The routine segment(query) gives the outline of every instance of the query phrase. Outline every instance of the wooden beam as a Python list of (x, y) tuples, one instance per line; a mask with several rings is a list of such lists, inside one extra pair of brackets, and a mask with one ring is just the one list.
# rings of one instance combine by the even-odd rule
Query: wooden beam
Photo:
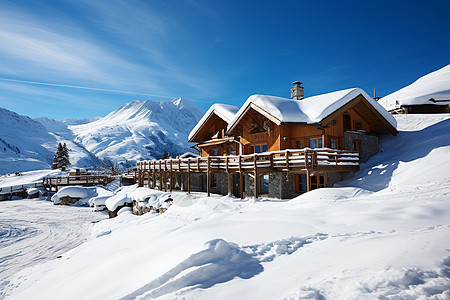
[(189, 195), (190, 193), (190, 157), (188, 160), (188, 165), (187, 180), (187, 191)]
[(241, 199), (244, 199), (243, 187), (244, 183), (243, 177), (242, 166), (242, 158), (243, 157), (239, 156), (239, 194)]
[(226, 165), (227, 181), (227, 185), (228, 195), (230, 196), (232, 194), (231, 189), (231, 175), (229, 171), (229, 158), (227, 155), (226, 160)]
[(257, 155), (256, 153), (253, 157), (254, 169), (254, 197), (257, 198), (258, 198), (258, 191), (259, 185), (258, 176), (257, 159), (256, 161)]
[(211, 175), (210, 160), (210, 156), (208, 156), (207, 159), (207, 195), (209, 198), (210, 194), (211, 179)]
[(170, 192), (174, 191), (173, 190), (173, 180), (172, 165), (172, 159), (170, 159)]
[(308, 168), (306, 172), (307, 182), (307, 192), (311, 191), (311, 184), (310, 175), (310, 171)]
[(152, 173), (153, 177), (152, 184), (152, 188), (155, 189), (156, 187), (156, 161), (154, 161), (153, 164), (153, 168)]

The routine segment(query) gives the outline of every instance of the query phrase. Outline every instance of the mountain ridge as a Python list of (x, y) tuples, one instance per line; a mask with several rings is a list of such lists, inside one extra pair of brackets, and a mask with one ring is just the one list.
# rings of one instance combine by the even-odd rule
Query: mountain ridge
[(160, 158), (165, 150), (174, 156), (190, 150), (190, 145), (187, 141), (187, 136), (189, 132), (203, 115), (203, 111), (189, 100), (182, 98), (176, 98), (169, 101), (159, 102), (149, 100), (141, 101), (137, 100), (124, 104), (104, 117), (91, 119), (81, 118), (70, 119), (59, 121), (44, 117), (33, 119), (0, 107), (0, 174), (49, 168), (58, 143), (66, 143), (70, 151), (70, 160), (73, 166), (80, 167), (97, 167), (102, 164), (102, 160), (110, 164), (118, 165), (124, 168), (132, 166), (137, 160), (144, 159)]

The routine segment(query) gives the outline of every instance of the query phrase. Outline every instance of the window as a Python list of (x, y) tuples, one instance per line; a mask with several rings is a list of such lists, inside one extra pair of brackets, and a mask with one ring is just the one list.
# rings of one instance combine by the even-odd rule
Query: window
[(318, 189), (316, 188), (321, 188), (325, 186), (324, 181), (324, 175), (317, 175), (315, 176), (311, 176), (310, 181), (311, 179), (311, 190)]
[(336, 140), (335, 138), (331, 138), (330, 140), (330, 144), (332, 149), (337, 149)]
[[(295, 175), (295, 181), (294, 179), (295, 185), (295, 192), (299, 193), (303, 193), (307, 192), (307, 178), (306, 174), (298, 174), (300, 175)], [(325, 179), (324, 175), (312, 175), (314, 176), (310, 176), (310, 186), (311, 190), (312, 190), (325, 187)]]
[(257, 145), (251, 146), (251, 152), (254, 153), (258, 153), (267, 152), (268, 148), (267, 144), (262, 144), (264, 145)]
[(310, 139), (310, 145), (309, 147), (313, 149), (316, 148), (321, 148), (323, 147), (322, 138), (312, 138), (314, 139)]
[(300, 175), (295, 175), (295, 191), (298, 193), (303, 193), (307, 192), (307, 179), (306, 174), (298, 174)]
[(303, 144), (301, 139), (297, 141), (297, 147), (298, 149), (302, 149), (303, 148)]
[(213, 156), (218, 156), (218, 149), (213, 149)]
[(234, 148), (233, 147), (229, 147), (229, 152), (228, 150), (229, 155), (234, 155)]
[(351, 128), (351, 116), (348, 114), (344, 114), (343, 117), (343, 124), (344, 130), (350, 130)]

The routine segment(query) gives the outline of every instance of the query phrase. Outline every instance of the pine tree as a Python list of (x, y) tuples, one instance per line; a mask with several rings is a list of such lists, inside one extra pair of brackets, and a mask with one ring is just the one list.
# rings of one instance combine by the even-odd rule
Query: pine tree
[(54, 156), (52, 163), (52, 169), (60, 169), (64, 171), (65, 169), (71, 165), (70, 163), (68, 150), (66, 144), (62, 145), (63, 144), (59, 143), (58, 146), (56, 153)]
[(69, 158), (69, 150), (68, 150), (65, 142), (64, 145), (62, 147), (61, 165), (61, 167), (64, 171), (66, 167), (67, 168), (71, 166), (71, 164)]
[(57, 154), (55, 154), (53, 160), (52, 159), (52, 164), (51, 168), (54, 169), (58, 169), (58, 163)]

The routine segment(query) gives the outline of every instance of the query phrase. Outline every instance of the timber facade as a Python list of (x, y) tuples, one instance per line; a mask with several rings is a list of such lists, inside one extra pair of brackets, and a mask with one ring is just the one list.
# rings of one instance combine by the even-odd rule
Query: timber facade
[[(328, 94), (304, 99), (300, 98), (287, 99), (268, 96), (251, 96), (241, 108), (228, 106), (212, 106), (189, 135), (189, 142), (195, 142), (201, 157), (188, 159), (175, 159), (138, 162), (139, 185), (167, 190), (180, 189), (188, 192), (195, 191), (223, 194), (232, 194), (239, 197), (264, 195), (273, 198), (290, 198), (317, 188), (328, 187), (341, 180), (351, 176), (358, 170), (360, 161), (365, 161), (378, 152), (378, 136), (382, 134), (396, 134), (395, 122), (379, 111), (381, 107), (360, 89)], [(323, 108), (321, 120), (312, 120), (313, 113), (317, 113), (316, 105)], [(298, 84), (290, 89), (293, 95), (303, 94), (303, 87)], [(312, 111), (309, 116), (303, 111)]]

